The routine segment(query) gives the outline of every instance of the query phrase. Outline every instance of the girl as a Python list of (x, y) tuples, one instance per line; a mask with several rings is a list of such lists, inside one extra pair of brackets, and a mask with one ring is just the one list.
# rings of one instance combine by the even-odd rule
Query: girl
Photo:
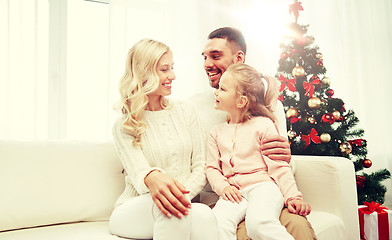
[(163, 43), (148, 39), (144, 39), (135, 44), (128, 53), (125, 72), (120, 82), (120, 89), (121, 101), (120, 108), (122, 115), (113, 126), (113, 135), (117, 150), (125, 171), (125, 190), (116, 202), (116, 206), (110, 218), (109, 225), (111, 233), (122, 237), (142, 239), (176, 239), (187, 240), (191, 239), (202, 240), (208, 239), (216, 240), (218, 235), (215, 217), (209, 207), (200, 203), (191, 204), (190, 200), (201, 191), (206, 182), (204, 157), (205, 153), (204, 138), (201, 134), (203, 131), (193, 108), (186, 104), (169, 101), (166, 97), (171, 94), (172, 83), (175, 78), (173, 70), (173, 59), (171, 50)]
[[(277, 93), (274, 79), (267, 77), (262, 77), (254, 68), (242, 63), (237, 63), (230, 66), (221, 78), (218, 89), (215, 93), (216, 99), (215, 108), (227, 112), (227, 123), (216, 126), (210, 133), (208, 144), (207, 167), (207, 178), (213, 189), (220, 197), (213, 210), (217, 220), (221, 240), (236, 240), (236, 225), (245, 218), (246, 227), (248, 235), (252, 240), (263, 239), (294, 239), (279, 222), (279, 217), (284, 204), (288, 207), (290, 212), (305, 216), (310, 214), (310, 205), (302, 201), (302, 195), (297, 189), (295, 181), (288, 163), (284, 161), (274, 161), (261, 154), (262, 139), (267, 136), (278, 134), (274, 122), (275, 118), (271, 110), (271, 103), (276, 102)], [(268, 84), (267, 90), (263, 80)]]

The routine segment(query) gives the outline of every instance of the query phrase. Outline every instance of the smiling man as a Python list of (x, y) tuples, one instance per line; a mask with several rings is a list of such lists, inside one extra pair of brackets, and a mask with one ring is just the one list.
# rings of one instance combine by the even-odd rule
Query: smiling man
[(205, 62), (204, 67), (210, 81), (210, 86), (214, 88), (218, 88), (219, 82), (222, 75), (231, 64), (239, 62), (244, 62), (245, 58), (246, 47), (245, 45), (241, 47), (236, 44), (232, 44), (225, 39), (221, 38), (213, 38), (208, 41), (202, 54)]
[[(215, 30), (209, 34), (208, 40), (202, 53), (204, 60), (204, 68), (212, 88), (210, 92), (195, 95), (190, 99), (195, 105), (198, 110), (201, 121), (207, 133), (216, 125), (226, 121), (226, 114), (222, 111), (214, 110), (215, 98), (213, 92), (217, 89), (222, 75), (230, 65), (240, 62), (245, 63), (246, 47), (246, 43), (242, 34), (239, 30), (228, 27), (223, 27)], [(288, 143), (285, 115), (282, 103), (278, 100), (273, 108), (277, 121), (278, 129), (280, 134), (267, 139), (263, 139), (262, 154), (266, 155), (273, 160), (281, 160), (290, 162), (291, 156), (290, 147)], [(314, 231), (310, 224), (305, 217), (290, 213), (285, 207), (281, 214), (280, 220), (287, 230), (295, 239), (306, 240), (316, 239)], [(200, 201), (212, 207), (218, 198), (209, 185), (208, 183), (204, 190), (200, 195)], [(239, 225), (238, 239), (242, 240), (247, 239), (244, 222)]]

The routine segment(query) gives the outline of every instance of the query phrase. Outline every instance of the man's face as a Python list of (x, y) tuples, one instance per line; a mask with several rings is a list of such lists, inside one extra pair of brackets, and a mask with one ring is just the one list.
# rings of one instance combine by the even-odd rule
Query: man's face
[(229, 42), (225, 41), (227, 39), (215, 38), (213, 39), (209, 39), (202, 54), (204, 58), (204, 68), (208, 76), (209, 80), (210, 86), (214, 88), (218, 88), (220, 79), (222, 75), (231, 64), (236, 63), (236, 53), (233, 53)]

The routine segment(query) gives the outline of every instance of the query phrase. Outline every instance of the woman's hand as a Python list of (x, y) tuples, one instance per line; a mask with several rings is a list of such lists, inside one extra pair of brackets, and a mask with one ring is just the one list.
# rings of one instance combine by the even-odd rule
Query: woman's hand
[(225, 187), (222, 194), (222, 198), (225, 200), (228, 200), (234, 203), (234, 202), (238, 203), (242, 201), (242, 196), (238, 189), (236, 187), (232, 186), (229, 186)]
[(287, 139), (279, 135), (275, 135), (273, 136), (265, 137), (262, 141), (262, 147), (261, 145), (262, 154), (267, 156), (268, 157), (272, 160), (281, 160), (285, 161), (289, 163), (291, 159), (291, 155), (290, 146)]
[(307, 216), (311, 212), (311, 208), (309, 204), (301, 200), (297, 199), (292, 199), (287, 202), (287, 207), (289, 211), (289, 212), (297, 214), (303, 216)]
[(181, 183), (167, 175), (156, 170), (154, 170), (145, 177), (144, 181), (149, 190), (151, 195), (154, 202), (162, 213), (169, 217), (174, 215), (180, 218), (184, 215), (188, 215), (188, 209), (191, 208), (191, 204), (184, 194), (189, 193)]

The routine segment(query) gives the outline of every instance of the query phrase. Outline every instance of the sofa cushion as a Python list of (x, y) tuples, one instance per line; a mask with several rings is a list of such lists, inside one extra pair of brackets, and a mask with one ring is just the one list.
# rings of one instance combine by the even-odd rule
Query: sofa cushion
[(113, 208), (115, 201), (124, 189), (124, 183), (122, 172), (122, 166), (118, 158), (114, 145), (110, 143), (87, 143), (68, 141), (58, 142), (0, 142), (0, 187), (1, 191), (0, 204), (0, 231), (5, 230), (67, 222), (84, 221), (107, 220)]
[(335, 215), (327, 212), (317, 211), (313, 211), (312, 209), (312, 212), (307, 217), (313, 228), (318, 239), (319, 240), (342, 239), (344, 239), (344, 233), (346, 229), (341, 219)]
[(110, 234), (108, 228), (108, 224), (107, 220), (102, 222), (84, 222), (65, 224), (56, 225), (41, 227), (11, 231), (0, 233), (0, 239), (3, 240), (119, 240), (124, 239)]

